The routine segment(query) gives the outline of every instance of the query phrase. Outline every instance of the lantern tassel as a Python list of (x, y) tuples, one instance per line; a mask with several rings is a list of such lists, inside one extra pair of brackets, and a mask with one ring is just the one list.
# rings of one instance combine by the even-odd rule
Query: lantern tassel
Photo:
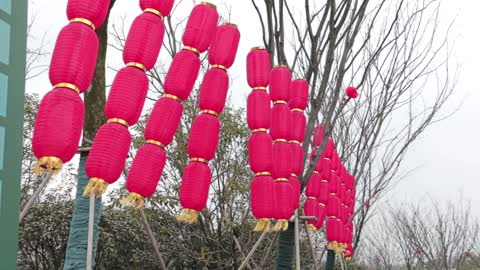
[(273, 231), (279, 232), (280, 231), (286, 231), (288, 228), (288, 220), (284, 219), (279, 219), (281, 220), (277, 220), (276, 223), (273, 228)]
[(108, 183), (102, 179), (96, 178), (91, 178), (88, 184), (85, 188), (83, 194), (84, 197), (90, 197), (93, 193), (96, 197), (100, 197), (105, 192), (108, 185)]
[(63, 161), (60, 159), (56, 157), (41, 157), (37, 162), (33, 169), (34, 174), (37, 176), (48, 175), (46, 174), (54, 175), (58, 174), (61, 170), (63, 165)]
[(309, 224), (308, 223), (307, 228), (310, 232), (316, 232), (317, 230), (317, 229), (313, 224)]
[(126, 206), (133, 207), (137, 208), (138, 209), (142, 208), (144, 204), (144, 197), (139, 194), (132, 192), (129, 195), (121, 200), (121, 203)]
[(180, 222), (184, 222), (189, 224), (193, 224), (197, 222), (198, 221), (199, 213), (198, 211), (191, 209), (184, 209), (181, 215), (176, 216), (176, 220)]
[(332, 241), (334, 242), (329, 242), (327, 246), (328, 249), (331, 250), (335, 251), (336, 254), (339, 255), (341, 254), (343, 250), (343, 246), (342, 244), (337, 242), (338, 241)]
[(263, 219), (258, 219), (256, 225), (253, 230), (253, 231), (258, 232), (266, 232), (270, 231), (271, 223), (270, 219), (262, 218)]

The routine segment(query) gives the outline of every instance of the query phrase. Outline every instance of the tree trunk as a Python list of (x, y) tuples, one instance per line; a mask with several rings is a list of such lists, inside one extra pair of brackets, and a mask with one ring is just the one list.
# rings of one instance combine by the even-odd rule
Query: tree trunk
[[(80, 159), (78, 170), (78, 177), (75, 204), (71, 224), (65, 259), (64, 269), (86, 269), (87, 245), (87, 239), (89, 212), (89, 198), (83, 197), (83, 192), (85, 187), (88, 183), (89, 179), (85, 172), (85, 163), (89, 153), (82, 153)], [(86, 110), (82, 147), (86, 147), (90, 145), (89, 141), (93, 141), (95, 135), (99, 127), (106, 122), (103, 111), (106, 100), (106, 91), (105, 66), (108, 42), (108, 15), (104, 23), (97, 31), (100, 46), (97, 61), (96, 70), (90, 90), (86, 92), (84, 98)], [(101, 215), (101, 198), (95, 200), (94, 236), (93, 251), (93, 258), (95, 258), (98, 235), (98, 227)], [(111, 0), (110, 9), (113, 7), (115, 0)]]
[(278, 243), (277, 262), (276, 270), (289, 270), (293, 269), (294, 247), (294, 238), (295, 240), (294, 231), (294, 223), (290, 222), (289, 225), (288, 230), (280, 232)]

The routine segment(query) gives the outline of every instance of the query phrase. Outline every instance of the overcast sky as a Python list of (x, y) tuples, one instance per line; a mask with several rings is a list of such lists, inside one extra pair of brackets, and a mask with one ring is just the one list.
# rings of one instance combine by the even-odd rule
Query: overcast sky
[[(442, 19), (446, 22), (456, 19), (454, 27), (449, 37), (450, 43), (454, 43), (452, 63), (459, 65), (459, 77), (454, 97), (446, 108), (445, 114), (451, 111), (459, 104), (463, 103), (461, 109), (449, 119), (431, 126), (412, 147), (406, 158), (405, 168), (419, 168), (411, 175), (400, 183), (391, 193), (396, 202), (408, 199), (420, 200), (427, 194), (435, 199), (442, 200), (455, 200), (460, 194), (472, 203), (472, 208), (475, 215), (480, 218), (480, 185), (477, 169), (480, 169), (480, 159), (478, 155), (480, 151), (479, 127), (480, 119), (480, 88), (477, 80), (480, 76), (479, 64), (480, 60), (478, 22), (478, 10), (480, 10), (480, 1), (466, 0), (443, 0)], [(231, 94), (235, 103), (242, 107), (249, 91), (244, 72), (246, 55), (250, 48), (262, 44), (259, 26), (250, 1), (227, 1), (232, 7), (231, 22), (238, 24), (242, 35), (239, 51), (236, 62), (230, 71), (234, 78)], [(67, 0), (30, 0), (29, 14), (30, 20), (35, 16), (35, 23), (32, 30), (33, 37), (29, 41), (29, 47), (36, 47), (44, 34), (47, 42), (45, 50), (51, 53), (58, 32), (67, 22), (65, 12)], [(117, 0), (110, 22), (110, 27), (114, 24), (118, 24), (126, 17), (126, 27), (128, 28), (132, 19), (141, 12), (136, 0)], [(47, 73), (26, 83), (28, 92), (36, 92), (42, 95), (51, 88)], [(110, 53), (108, 57), (108, 65), (116, 69), (124, 66), (118, 54)], [(209, 1), (218, 5), (221, 11), (225, 10), (220, 0)], [(114, 72), (108, 74), (107, 82), (112, 83)], [(42, 62), (48, 65), (50, 58), (46, 57)]]

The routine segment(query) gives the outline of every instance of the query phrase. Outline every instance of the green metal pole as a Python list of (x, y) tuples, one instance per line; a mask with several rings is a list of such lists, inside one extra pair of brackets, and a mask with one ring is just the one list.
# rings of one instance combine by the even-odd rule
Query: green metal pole
[(0, 119), (0, 269), (16, 269), (16, 262), (18, 247), (18, 224), (20, 196), (23, 125), (26, 57), (27, 0), (0, 0)]
[(331, 250), (328, 250), (326, 264), (326, 270), (334, 270), (335, 268), (335, 251)]
[(276, 264), (277, 263), (276, 270), (289, 270), (293, 269), (294, 248), (295, 246), (295, 236), (294, 223), (290, 222), (287, 230), (280, 232), (278, 243), (278, 248)]

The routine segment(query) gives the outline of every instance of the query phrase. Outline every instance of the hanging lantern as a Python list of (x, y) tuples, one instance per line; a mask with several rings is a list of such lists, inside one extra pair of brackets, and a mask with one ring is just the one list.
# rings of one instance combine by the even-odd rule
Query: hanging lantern
[[(199, 106), (202, 112), (193, 122), (187, 147), (187, 152), (192, 162), (203, 162), (208, 168), (208, 161), (213, 159), (218, 145), (220, 132), (220, 122), (218, 118), (225, 105), (228, 88), (228, 81), (227, 70), (233, 63), (237, 52), (240, 36), (237, 26), (231, 23), (227, 23), (220, 26), (216, 29), (215, 37), (211, 45), (208, 59), (211, 67), (204, 79), (200, 88), (199, 101)], [(202, 191), (198, 194), (191, 194), (198, 192), (194, 189), (191, 189), (194, 185), (193, 179), (183, 178), (180, 190), (180, 201), (184, 210), (182, 214), (177, 216), (177, 220), (189, 223), (193, 223), (197, 221), (199, 212), (206, 207), (206, 203), (208, 198), (208, 189), (211, 180), (209, 179), (207, 187), (203, 190), (204, 186), (207, 182), (200, 184)], [(184, 40), (188, 35), (187, 31), (184, 36)], [(186, 186), (184, 189), (184, 182)]]
[(213, 40), (215, 36), (216, 31), (215, 31), (219, 16), (216, 10), (216, 6), (210, 3), (205, 2), (201, 2), (200, 4), (195, 6), (192, 11), (187, 22), (187, 24), (182, 40), (185, 46), (191, 48), (199, 53), (205, 52), (208, 48)]
[(34, 127), (32, 142), (32, 148), (33, 152), (39, 159), (34, 169), (35, 174), (54, 173), (58, 173), (61, 169), (63, 164), (72, 159), (76, 152), (82, 131), (84, 116), (84, 105), (78, 94), (70, 89), (64, 88), (57, 88), (47, 93), (43, 98), (38, 109)]
[(67, 7), (67, 16), (70, 21), (77, 21), (82, 22), (92, 27), (94, 30), (99, 28), (103, 23), (106, 18), (108, 11), (110, 7), (110, 0), (68, 0)]
[(140, 0), (140, 6), (142, 10), (147, 11), (152, 10), (149, 12), (157, 13), (158, 11), (159, 16), (168, 16), (173, 8), (174, 0), (164, 0), (160, 1), (156, 0)]
[(191, 92), (195, 83), (200, 67), (200, 63), (199, 54), (184, 47), (184, 49), (175, 54), (171, 64), (164, 81), (164, 86), (165, 94), (170, 96), (178, 100), (179, 102), (187, 99)]
[[(319, 211), (319, 206), (318, 202), (315, 197), (308, 197), (304, 205), (304, 215), (307, 216), (317, 216)], [(317, 221), (315, 220), (308, 220), (307, 222), (307, 226), (308, 230), (312, 231), (316, 231), (317, 229), (315, 225), (316, 225)]]
[(166, 146), (172, 142), (177, 129), (180, 123), (183, 112), (183, 105), (174, 98), (166, 95), (160, 98), (155, 104), (153, 109), (149, 117), (145, 128), (144, 135), (146, 141), (159, 142), (161, 145)]
[(248, 143), (248, 148), (250, 168), (255, 174), (250, 187), (251, 195), (250, 197), (252, 213), (257, 220), (254, 231), (269, 231), (273, 214), (274, 201), (273, 194), (273, 188), (274, 182), (271, 176), (272, 162), (272, 139), (268, 131), (270, 127), (271, 110), (270, 105), (270, 97), (267, 91), (270, 73), (270, 57), (267, 51), (261, 47), (256, 47), (251, 50), (247, 56), (247, 78), (252, 91), (249, 95), (247, 101), (247, 121), (249, 128), (253, 131)]
[(334, 251), (338, 254), (340, 254), (341, 253), (343, 249), (341, 243), (340, 244), (343, 235), (342, 228), (342, 224), (340, 220), (336, 218), (329, 217), (327, 221), (327, 226), (326, 230), (327, 234), (327, 239), (328, 243), (327, 248)]
[(319, 202), (318, 205), (318, 211), (316, 215), (317, 219), (315, 226), (316, 230), (320, 230), (323, 226), (324, 221), (326, 217), (326, 210), (327, 212), (326, 204)]
[(177, 217), (177, 220), (191, 224), (197, 222), (199, 213), (205, 206), (207, 202), (209, 188), (211, 181), (211, 170), (207, 163), (200, 161), (192, 160), (185, 168), (183, 172), (182, 181), (179, 194), (180, 202), (183, 208), (183, 213)]

